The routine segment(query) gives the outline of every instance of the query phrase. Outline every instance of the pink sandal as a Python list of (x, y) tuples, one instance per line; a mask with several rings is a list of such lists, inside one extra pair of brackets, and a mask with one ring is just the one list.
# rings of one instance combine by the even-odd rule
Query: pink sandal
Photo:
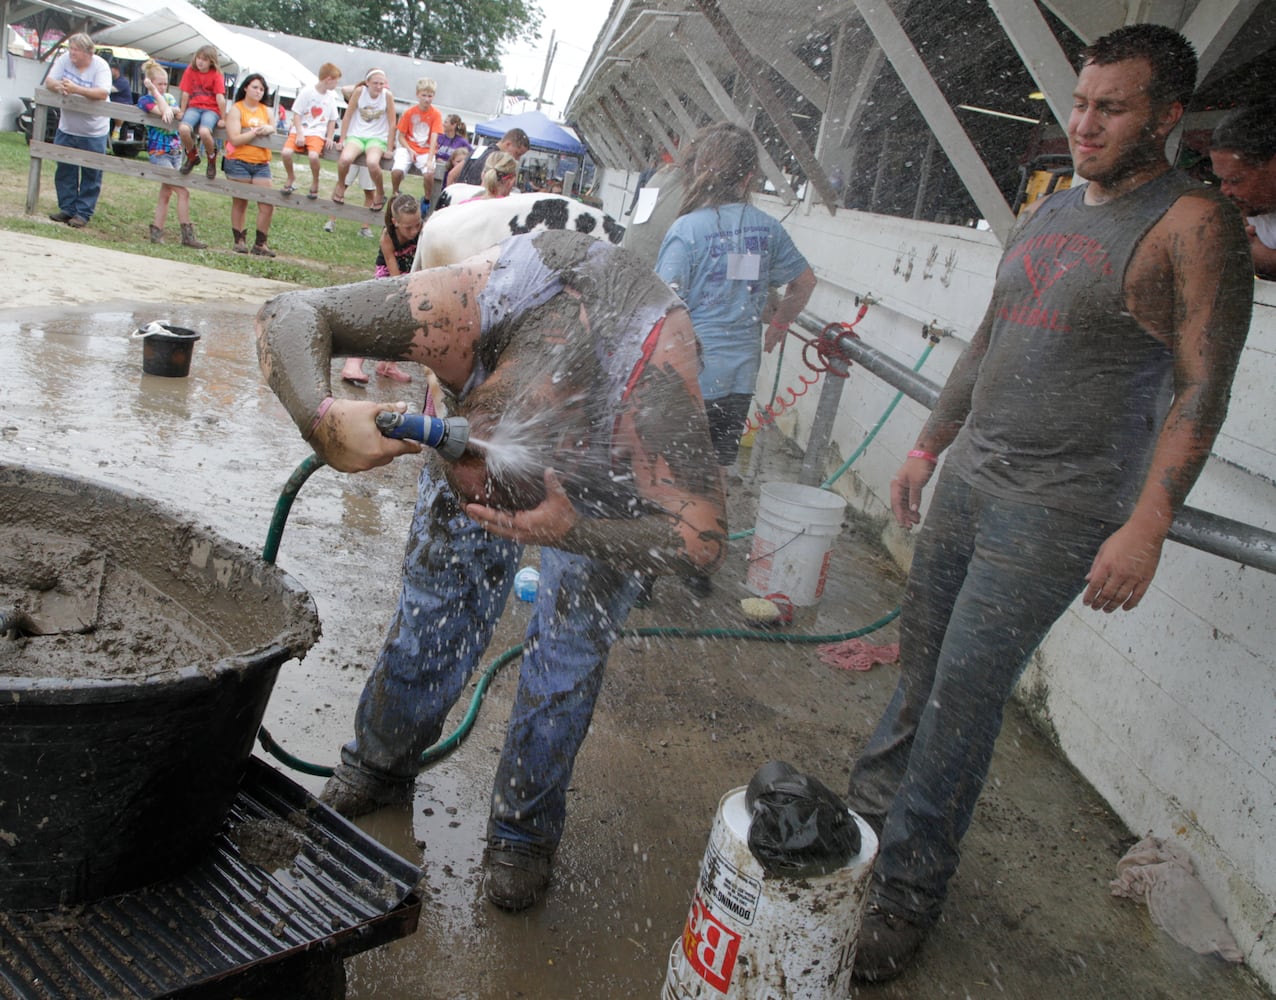
[(378, 376), (388, 378), (398, 382), (407, 383), (412, 382), (412, 376), (398, 368), (397, 364), (393, 362), (379, 362), (376, 367), (375, 371)]

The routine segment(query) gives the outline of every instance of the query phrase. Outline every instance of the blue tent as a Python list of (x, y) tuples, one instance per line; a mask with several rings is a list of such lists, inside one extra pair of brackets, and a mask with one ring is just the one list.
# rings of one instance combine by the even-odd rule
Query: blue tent
[(582, 156), (587, 149), (572, 134), (539, 111), (529, 111), (521, 114), (505, 116), (475, 125), (473, 130), (476, 135), (497, 140), (512, 128), (521, 128), (528, 134), (532, 149), (548, 151), (575, 156)]

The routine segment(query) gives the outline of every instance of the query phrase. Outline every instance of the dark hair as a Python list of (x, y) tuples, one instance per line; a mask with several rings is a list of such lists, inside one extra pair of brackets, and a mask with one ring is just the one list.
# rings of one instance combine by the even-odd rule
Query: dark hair
[(269, 94), (270, 88), (264, 76), (260, 73), (251, 73), (242, 81), (237, 89), (234, 99), (237, 102), (242, 101), (246, 94), (246, 88), (253, 80), (259, 80), (262, 84), (264, 90), (263, 99)]
[(1082, 65), (1107, 65), (1139, 58), (1146, 59), (1151, 67), (1149, 98), (1155, 104), (1161, 105), (1176, 102), (1187, 105), (1196, 86), (1197, 58), (1192, 45), (1178, 32), (1161, 24), (1139, 23), (1117, 29), (1101, 37), (1081, 52)]
[(517, 127), (508, 130), (502, 137), (502, 141), (507, 140), (514, 144), (516, 148), (526, 150), (530, 148), (530, 140), (526, 132), (522, 129)]
[(747, 200), (748, 193), (742, 190), (746, 177), (758, 169), (757, 151), (753, 137), (749, 131), (732, 123), (720, 123), (701, 130), (694, 140), (694, 159), (690, 161), (690, 178), (679, 214), (684, 215), (703, 207), (713, 207)]
[(404, 193), (400, 193), (388, 201), (385, 208), (384, 221), (387, 231), (398, 232), (394, 220), (397, 215), (420, 214), (420, 203), (414, 196)]
[(1276, 112), (1276, 103), (1249, 106), (1232, 111), (1223, 118), (1212, 133), (1210, 149), (1231, 151), (1245, 163), (1252, 166), (1264, 165), (1276, 155), (1276, 129), (1272, 128)]

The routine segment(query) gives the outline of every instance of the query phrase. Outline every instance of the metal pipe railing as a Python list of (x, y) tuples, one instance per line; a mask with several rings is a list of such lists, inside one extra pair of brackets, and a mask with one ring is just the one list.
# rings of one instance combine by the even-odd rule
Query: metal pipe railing
[[(1276, 533), (1185, 505), (1175, 516), (1168, 537), (1177, 542), (1240, 564), (1276, 574)], [(839, 351), (866, 370), (928, 409), (933, 409), (941, 387), (856, 337), (842, 336), (836, 340)], [(804, 313), (796, 322), (807, 333), (818, 335), (828, 324)], [(828, 442), (820, 442), (816, 448), (820, 451)]]

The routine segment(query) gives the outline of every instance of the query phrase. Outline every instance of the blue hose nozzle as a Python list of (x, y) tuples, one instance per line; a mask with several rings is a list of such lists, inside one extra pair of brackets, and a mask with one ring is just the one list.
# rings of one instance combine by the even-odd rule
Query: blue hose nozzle
[(445, 459), (455, 461), (463, 455), (467, 447), (469, 438), (469, 423), (464, 417), (443, 418), (421, 414), (402, 414), (390, 411), (382, 411), (375, 416), (376, 425), (383, 435), (390, 438), (415, 440), (435, 449)]

